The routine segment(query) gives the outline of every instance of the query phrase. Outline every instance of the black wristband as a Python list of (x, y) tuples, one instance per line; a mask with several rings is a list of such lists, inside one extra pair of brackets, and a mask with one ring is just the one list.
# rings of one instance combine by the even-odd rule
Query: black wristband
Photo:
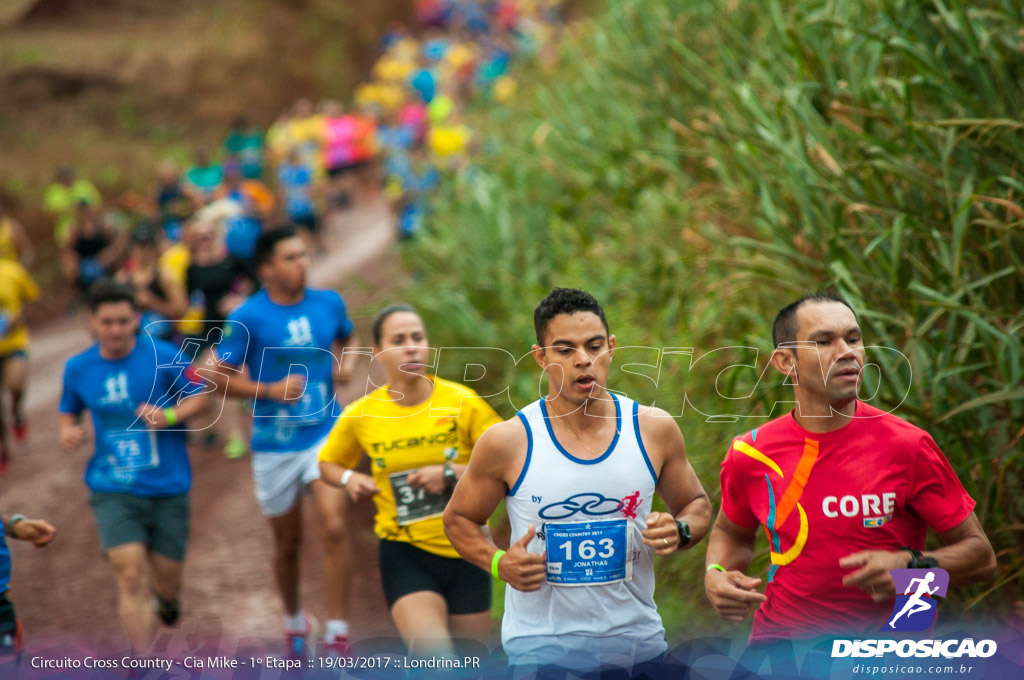
[(901, 546), (900, 550), (904, 550), (910, 552), (912, 556), (911, 560), (907, 563), (907, 568), (914, 569), (929, 569), (938, 567), (938, 562), (936, 558), (924, 556), (921, 552), (908, 546)]
[(679, 544), (677, 549), (683, 549), (690, 543), (692, 536), (690, 527), (683, 521), (675, 519), (675, 522), (679, 538)]

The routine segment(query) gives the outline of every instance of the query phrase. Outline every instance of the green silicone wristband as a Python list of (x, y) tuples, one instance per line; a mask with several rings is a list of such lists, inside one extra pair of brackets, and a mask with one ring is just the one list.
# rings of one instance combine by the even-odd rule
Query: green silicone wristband
[(177, 415), (173, 408), (168, 407), (168, 408), (163, 409), (163, 413), (167, 422), (168, 426), (172, 427), (176, 425), (178, 421)]
[(491, 572), (494, 577), (500, 579), (498, 566), (500, 560), (502, 556), (506, 554), (506, 551), (499, 549), (494, 555), (492, 559), (491, 568)]
[(716, 564), (711, 564), (707, 566), (706, 571), (709, 571), (713, 569), (716, 569), (724, 573), (727, 571), (724, 567), (719, 564), (715, 563)]
[(4, 533), (9, 536), (14, 537), (13, 528), (18, 523), (27, 519), (23, 514), (12, 514), (4, 526)]

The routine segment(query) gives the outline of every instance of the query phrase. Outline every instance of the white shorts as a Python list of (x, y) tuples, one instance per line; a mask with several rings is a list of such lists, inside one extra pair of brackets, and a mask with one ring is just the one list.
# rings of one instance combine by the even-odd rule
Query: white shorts
[(273, 453), (267, 452), (252, 452), (252, 466), (256, 497), (264, 515), (271, 518), (281, 516), (289, 512), (297, 503), (303, 490), (312, 482), (320, 478), (319, 467), (319, 454), (326, 442), (326, 436), (308, 449), (296, 452)]

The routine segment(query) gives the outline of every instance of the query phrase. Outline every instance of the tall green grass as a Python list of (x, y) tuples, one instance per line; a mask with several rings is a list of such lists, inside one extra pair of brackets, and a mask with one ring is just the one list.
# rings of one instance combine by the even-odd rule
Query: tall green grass
[[(782, 378), (765, 371), (770, 325), (776, 309), (807, 291), (824, 285), (837, 285), (858, 308), (876, 369), (868, 387), (877, 392), (873, 402), (932, 432), (978, 505), (977, 511), (998, 552), (1001, 570), (995, 583), (958, 592), (962, 603), (989, 615), (1006, 613), (1024, 595), (1024, 10), (1014, 1), (748, 0), (708, 3), (694, 0), (610, 1), (595, 19), (568, 32), (556, 69), (527, 66), (519, 98), (508, 109), (478, 110), (477, 129), (494, 141), (476, 166), (445, 183), (425, 235), (407, 251), (417, 283), (408, 294), (427, 311), (435, 345), (501, 347), (522, 356), (532, 342), (532, 307), (556, 284), (590, 289), (604, 304), (620, 346), (694, 347), (694, 359), (721, 347), (733, 347), (691, 363), (688, 354), (664, 356), (660, 365), (622, 368), (622, 363), (657, 364), (657, 354), (638, 349), (621, 352), (612, 386), (678, 414), (699, 477), (718, 500), (717, 468), (732, 436), (786, 410)], [(702, 594), (702, 549), (659, 564), (660, 598), (681, 622), (714, 626)], [(508, 362), (493, 364), (481, 385), (495, 391), (506, 385), (517, 406), (538, 397), (537, 370)], [(736, 422), (707, 422), (710, 414), (731, 414)]]

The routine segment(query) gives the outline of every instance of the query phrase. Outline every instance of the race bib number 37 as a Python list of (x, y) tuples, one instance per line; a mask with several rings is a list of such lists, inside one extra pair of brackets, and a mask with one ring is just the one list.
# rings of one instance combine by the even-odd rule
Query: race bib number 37
[(451, 492), (447, 491), (439, 494), (428, 494), (424, 489), (411, 486), (408, 482), (408, 476), (416, 470), (407, 470), (389, 475), (395, 501), (396, 516), (397, 522), (401, 527), (421, 520), (441, 515), (451, 497)]
[(564, 586), (579, 586), (605, 584), (632, 579), (632, 525), (627, 518), (581, 522), (547, 522), (544, 526), (547, 560), (547, 581), (553, 585)]

